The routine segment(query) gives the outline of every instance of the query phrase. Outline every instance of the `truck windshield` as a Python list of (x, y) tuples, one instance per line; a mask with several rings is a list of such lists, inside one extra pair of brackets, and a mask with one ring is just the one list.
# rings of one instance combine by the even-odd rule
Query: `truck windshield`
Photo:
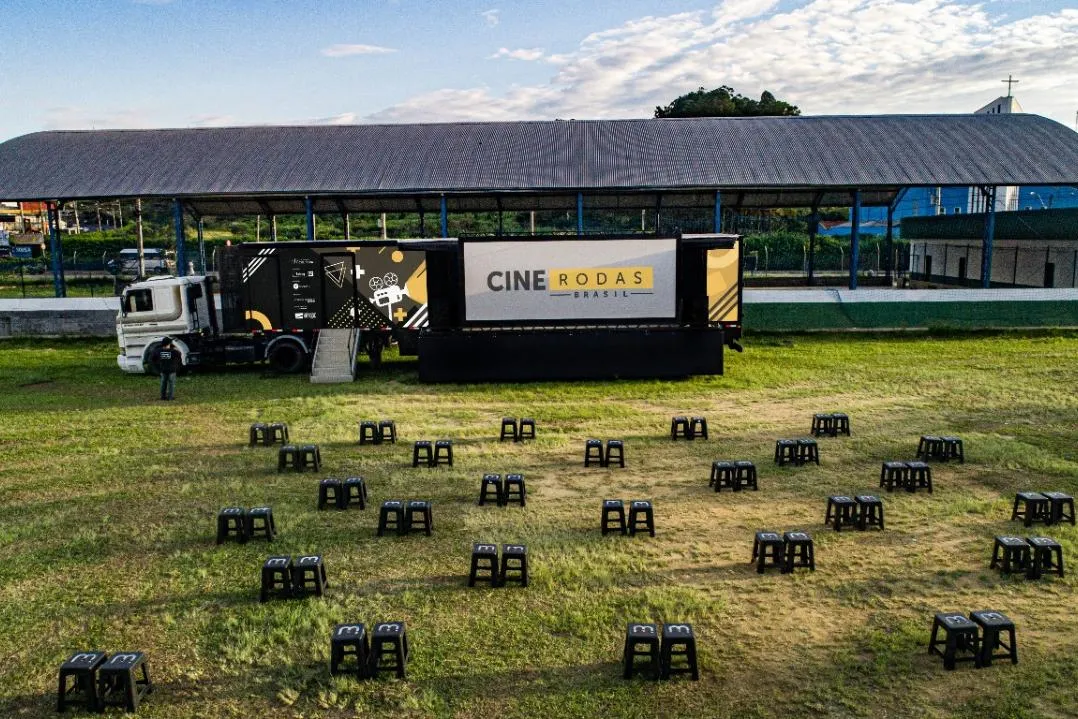
[(125, 295), (123, 305), (124, 313), (141, 312), (147, 312), (153, 310), (152, 290), (148, 289), (129, 290)]

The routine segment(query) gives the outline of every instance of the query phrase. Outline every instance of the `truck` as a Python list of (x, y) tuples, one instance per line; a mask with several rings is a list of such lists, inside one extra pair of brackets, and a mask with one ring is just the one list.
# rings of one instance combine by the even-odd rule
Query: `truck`
[[(722, 373), (723, 345), (740, 351), (742, 282), (740, 236), (681, 234), (665, 236), (508, 236), (403, 240), (248, 243), (226, 247), (219, 254), (218, 276), (156, 277), (130, 285), (123, 292), (117, 322), (118, 366), (131, 373), (154, 372), (153, 355), (165, 335), (173, 338), (185, 368), (264, 362), (276, 373), (311, 371), (312, 381), (347, 381), (354, 377), (357, 355), (362, 351), (377, 365), (385, 348), (396, 342), (402, 355), (417, 355), (421, 381), (510, 381), (547, 378), (670, 377)], [(328, 380), (326, 366), (336, 368)]]
[(383, 350), (396, 341), (404, 355), (416, 353), (418, 331), (427, 323), (425, 252), (408, 248), (408, 241), (321, 241), (311, 242), (248, 243), (221, 248), (218, 278), (207, 275), (154, 277), (125, 287), (116, 321), (119, 368), (130, 373), (156, 372), (153, 357), (164, 336), (171, 337), (180, 353), (183, 369), (264, 362), (276, 373), (295, 373), (310, 368), (320, 336), (344, 333), (349, 365), (353, 366), (359, 350), (366, 353), (374, 365), (380, 362)]

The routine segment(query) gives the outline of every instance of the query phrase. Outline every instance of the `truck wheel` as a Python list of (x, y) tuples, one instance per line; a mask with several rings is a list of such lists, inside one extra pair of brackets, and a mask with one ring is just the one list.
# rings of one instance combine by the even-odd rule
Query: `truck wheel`
[(290, 341), (280, 341), (272, 348), (267, 359), (271, 368), (274, 372), (282, 374), (295, 373), (301, 370), (306, 360), (306, 354), (298, 343)]

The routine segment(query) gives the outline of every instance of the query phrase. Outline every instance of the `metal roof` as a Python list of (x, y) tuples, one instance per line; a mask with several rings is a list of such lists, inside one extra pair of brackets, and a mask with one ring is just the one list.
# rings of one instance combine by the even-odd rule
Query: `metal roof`
[(585, 191), (587, 208), (714, 207), (713, 191), (722, 190), (724, 207), (788, 207), (809, 205), (818, 198), (826, 205), (849, 205), (851, 189), (862, 188), (864, 204), (887, 204), (900, 188), (913, 186), (1078, 184), (1078, 134), (1047, 118), (1025, 114), (923, 115), (718, 118), (323, 126), (263, 126), (195, 129), (56, 131), (29, 134), (0, 144), (0, 198), (12, 200), (97, 199), (124, 197), (182, 197), (199, 214), (301, 213), (305, 196), (313, 196), (316, 212), (438, 210), (439, 196), (445, 193), (451, 210), (575, 209), (575, 192)]

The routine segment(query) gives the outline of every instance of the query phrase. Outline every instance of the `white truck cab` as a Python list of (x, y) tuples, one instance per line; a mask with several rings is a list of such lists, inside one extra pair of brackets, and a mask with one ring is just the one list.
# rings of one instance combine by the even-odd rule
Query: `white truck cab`
[(120, 310), (116, 318), (117, 337), (120, 350), (116, 360), (121, 369), (130, 373), (145, 373), (154, 351), (164, 336), (172, 337), (185, 365), (191, 364), (192, 339), (215, 329), (217, 324), (213, 312), (210, 280), (204, 276), (190, 276), (184, 277), (162, 276), (131, 284), (123, 291)]

